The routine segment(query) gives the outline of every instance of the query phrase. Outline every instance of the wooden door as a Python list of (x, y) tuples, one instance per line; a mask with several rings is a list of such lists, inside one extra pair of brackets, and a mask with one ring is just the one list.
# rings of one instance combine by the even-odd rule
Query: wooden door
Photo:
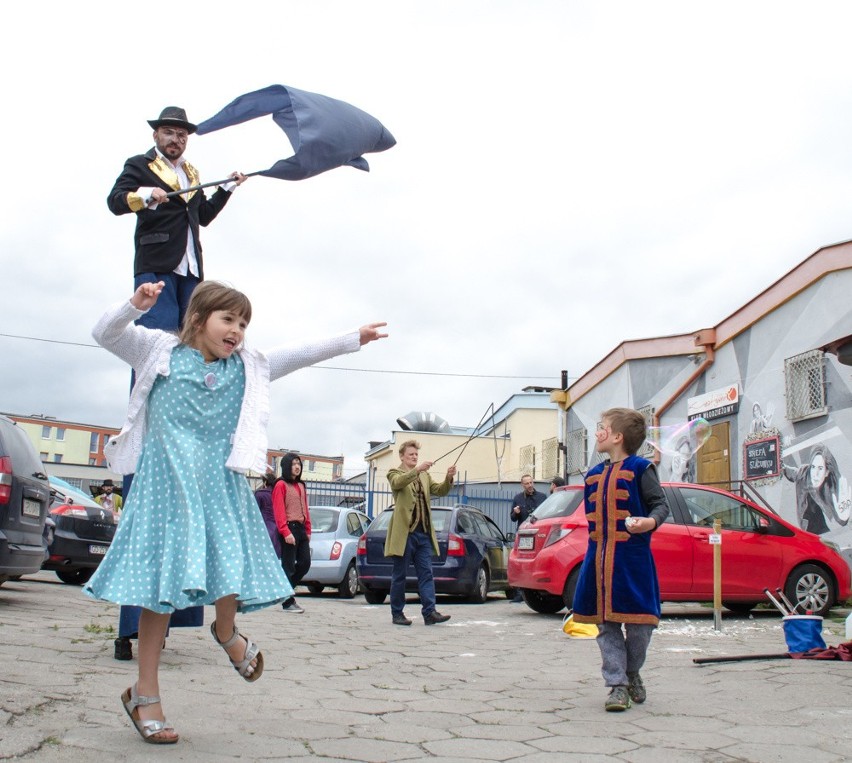
[(726, 421), (711, 425), (711, 432), (708, 440), (699, 450), (696, 455), (697, 463), (697, 483), (702, 484), (711, 484), (724, 489), (730, 489), (731, 472), (730, 467), (730, 422)]

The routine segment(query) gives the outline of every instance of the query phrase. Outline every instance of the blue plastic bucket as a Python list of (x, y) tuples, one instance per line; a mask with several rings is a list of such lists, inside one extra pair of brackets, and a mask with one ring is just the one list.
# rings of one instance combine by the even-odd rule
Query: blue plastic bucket
[(823, 618), (815, 615), (794, 615), (782, 618), (785, 637), (789, 653), (803, 653), (815, 648), (827, 648), (821, 635)]

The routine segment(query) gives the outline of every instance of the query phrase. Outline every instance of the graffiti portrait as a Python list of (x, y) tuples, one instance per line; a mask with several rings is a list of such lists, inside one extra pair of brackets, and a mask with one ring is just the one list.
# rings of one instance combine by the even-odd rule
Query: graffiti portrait
[(822, 443), (812, 449), (808, 462), (798, 467), (785, 464), (783, 468), (784, 476), (795, 484), (798, 524), (804, 529), (818, 534), (822, 534), (847, 525), (852, 511), (852, 492), (845, 477), (840, 475), (836, 459), (828, 448)]

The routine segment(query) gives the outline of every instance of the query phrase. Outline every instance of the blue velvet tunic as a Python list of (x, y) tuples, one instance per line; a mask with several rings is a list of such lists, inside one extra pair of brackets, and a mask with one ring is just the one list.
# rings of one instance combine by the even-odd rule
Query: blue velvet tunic
[(649, 511), (641, 496), (641, 477), (650, 464), (649, 460), (636, 456), (631, 456), (620, 462), (599, 464), (587, 473), (585, 481), (585, 507), (589, 528), (587, 552), (580, 570), (574, 598), (574, 618), (576, 622), (595, 623), (608, 622), (658, 624), (661, 612), (658, 581), (650, 546), (652, 533), (629, 534), (624, 523), (627, 516), (648, 517)]

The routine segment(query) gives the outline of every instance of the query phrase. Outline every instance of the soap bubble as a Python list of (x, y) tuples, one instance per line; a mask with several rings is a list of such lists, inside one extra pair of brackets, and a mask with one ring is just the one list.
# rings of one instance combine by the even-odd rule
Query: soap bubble
[(690, 421), (672, 425), (656, 427), (649, 427), (646, 442), (663, 455), (685, 459), (689, 459), (699, 451), (711, 436), (711, 426), (706, 419), (700, 417)]

